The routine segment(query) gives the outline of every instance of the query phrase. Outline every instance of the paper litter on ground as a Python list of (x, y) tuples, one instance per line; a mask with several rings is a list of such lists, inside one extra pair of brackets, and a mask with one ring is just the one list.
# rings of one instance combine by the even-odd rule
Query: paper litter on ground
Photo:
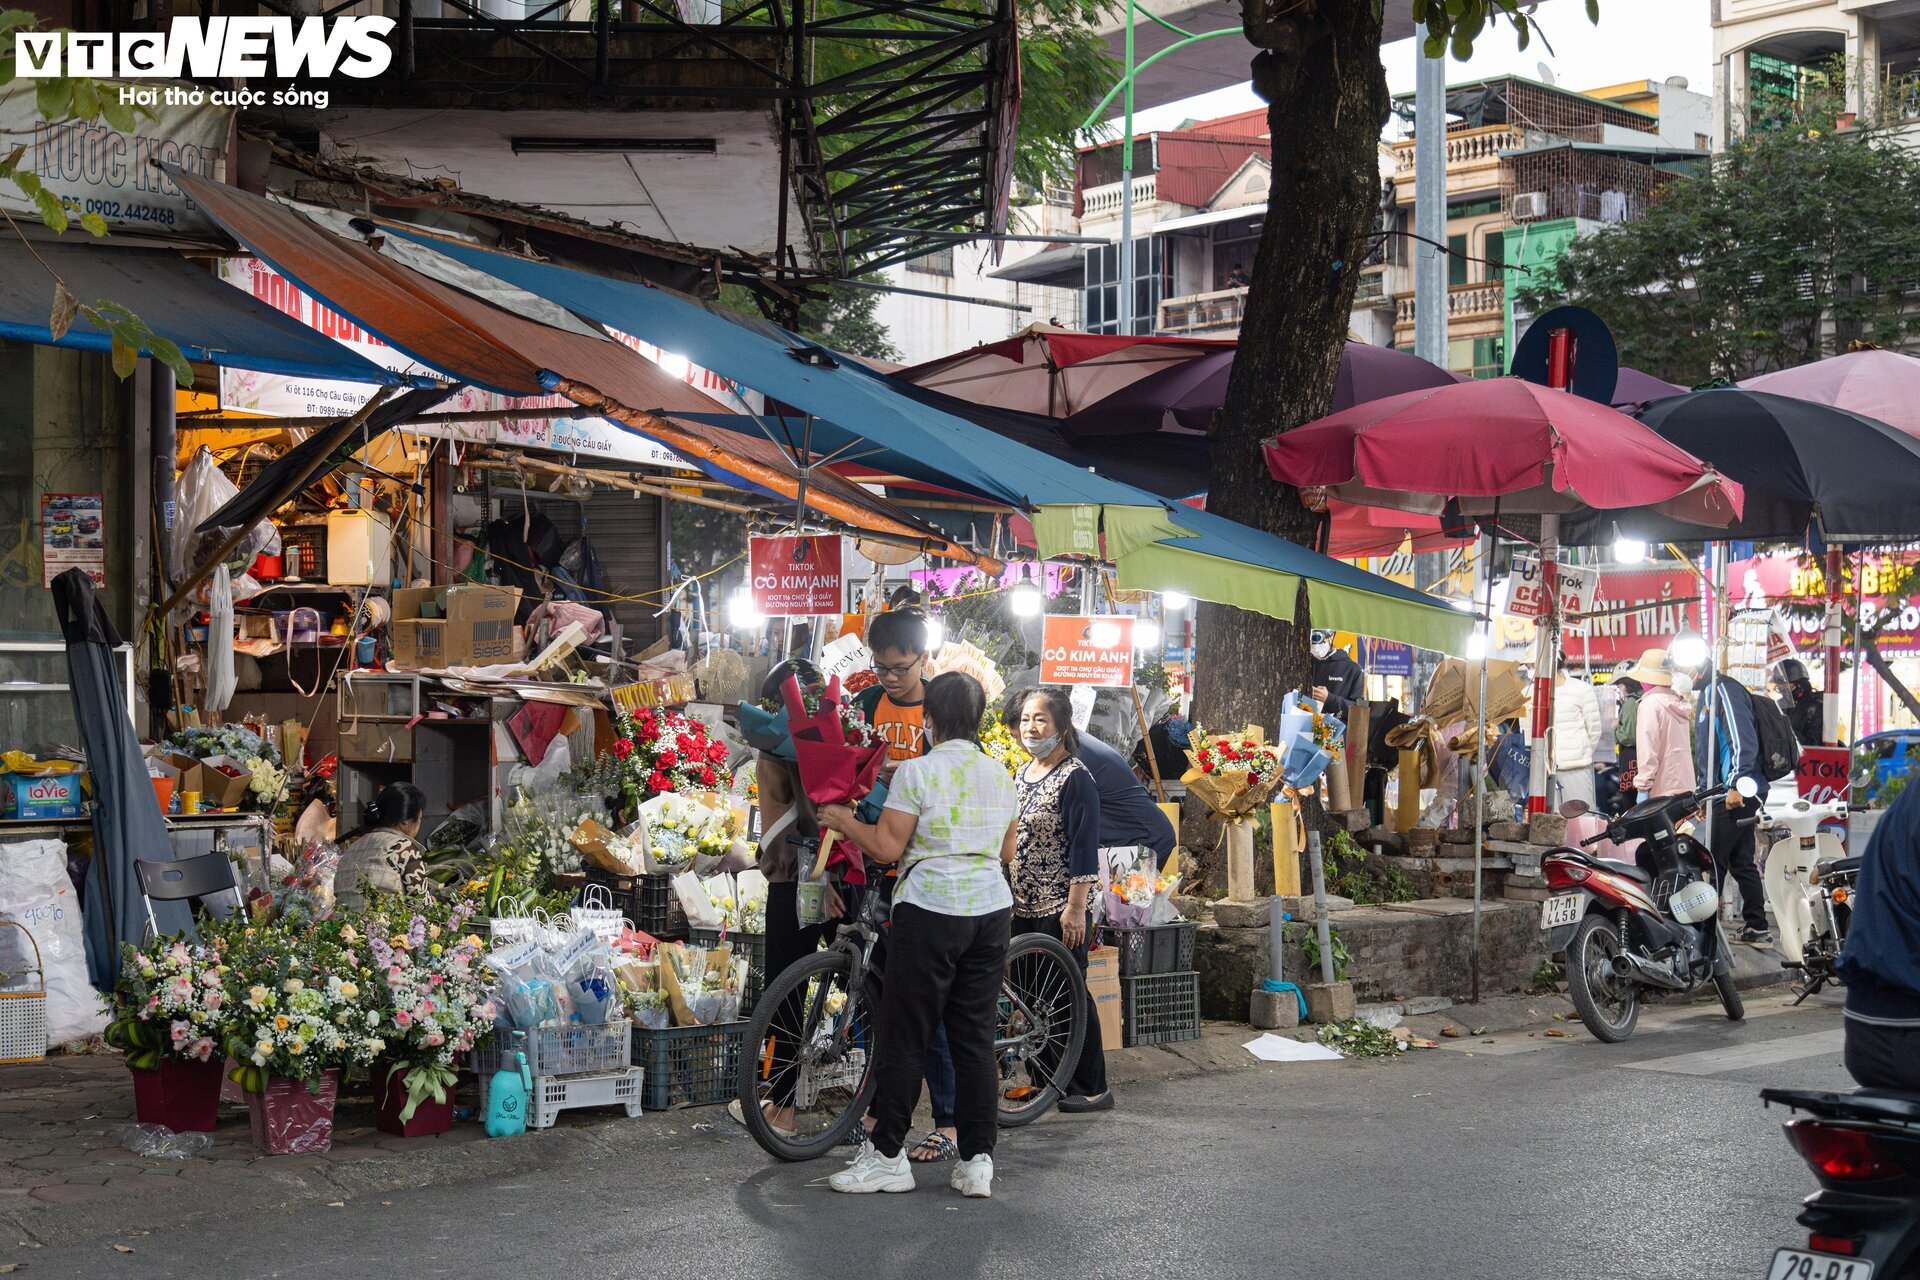
[(1317, 1043), (1303, 1042), (1269, 1033), (1244, 1044), (1245, 1048), (1257, 1058), (1267, 1062), (1288, 1062), (1342, 1060), (1344, 1055), (1333, 1049)]

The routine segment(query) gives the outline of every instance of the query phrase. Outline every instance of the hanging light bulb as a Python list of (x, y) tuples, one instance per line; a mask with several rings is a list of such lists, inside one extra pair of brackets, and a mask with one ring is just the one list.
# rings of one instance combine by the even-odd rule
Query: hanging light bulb
[(1476, 662), (1482, 661), (1487, 656), (1488, 648), (1488, 639), (1485, 632), (1477, 630), (1468, 637), (1466, 655), (1469, 661)]
[(1642, 540), (1624, 537), (1619, 537), (1613, 544), (1613, 555), (1616, 562), (1623, 564), (1641, 564), (1647, 559), (1648, 544)]
[(1105, 619), (1093, 621), (1088, 628), (1088, 639), (1094, 646), (1104, 649), (1112, 648), (1119, 643), (1121, 630), (1117, 623)]
[(1191, 599), (1187, 594), (1176, 591), (1162, 592), (1162, 603), (1167, 612), (1178, 612), (1187, 608), (1191, 603)]
[(1161, 630), (1158, 624), (1143, 618), (1135, 621), (1133, 628), (1133, 646), (1137, 651), (1146, 652), (1158, 647), (1161, 640)]
[(944, 624), (938, 616), (927, 618), (926, 627), (926, 641), (929, 651), (936, 654), (940, 651), (944, 644)]
[(1028, 582), (1020, 582), (1009, 591), (1009, 605), (1014, 616), (1023, 618), (1037, 616), (1044, 608), (1044, 598), (1039, 588)]
[(727, 618), (730, 627), (742, 630), (752, 630), (764, 625), (766, 619), (759, 609), (750, 589), (744, 586), (735, 590), (727, 599)]
[(1677, 636), (1669, 645), (1669, 663), (1675, 671), (1697, 671), (1705, 665), (1709, 656), (1709, 649), (1704, 637), (1697, 632), (1687, 631)]

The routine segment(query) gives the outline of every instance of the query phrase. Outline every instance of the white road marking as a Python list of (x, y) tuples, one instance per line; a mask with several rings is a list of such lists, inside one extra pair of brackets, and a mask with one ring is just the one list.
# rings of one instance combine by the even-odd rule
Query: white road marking
[(1708, 1076), (1767, 1066), (1841, 1051), (1844, 1044), (1844, 1030), (1828, 1030), (1659, 1058), (1619, 1064), (1624, 1068), (1696, 1076)]

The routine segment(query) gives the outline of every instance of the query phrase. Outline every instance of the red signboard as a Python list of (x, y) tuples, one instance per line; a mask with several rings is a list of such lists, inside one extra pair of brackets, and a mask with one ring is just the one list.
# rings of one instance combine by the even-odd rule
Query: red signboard
[(1796, 779), (1801, 797), (1815, 804), (1822, 804), (1847, 797), (1848, 792), (1849, 752), (1847, 748), (1834, 746), (1810, 746), (1802, 748), (1796, 772)]
[(840, 614), (843, 610), (842, 540), (839, 536), (753, 536), (750, 541), (750, 587), (757, 609), (769, 617), (805, 617)]
[(1133, 680), (1133, 617), (1121, 615), (1087, 617), (1048, 615), (1045, 619), (1040, 677), (1042, 683), (1102, 687), (1130, 687)]
[(1698, 581), (1687, 568), (1640, 571), (1608, 570), (1601, 574), (1589, 617), (1581, 624), (1582, 632), (1568, 633), (1563, 640), (1564, 651), (1573, 662), (1585, 662), (1589, 654), (1596, 667), (1639, 658), (1648, 648), (1665, 648), (1684, 629), (1699, 630), (1702, 617)]

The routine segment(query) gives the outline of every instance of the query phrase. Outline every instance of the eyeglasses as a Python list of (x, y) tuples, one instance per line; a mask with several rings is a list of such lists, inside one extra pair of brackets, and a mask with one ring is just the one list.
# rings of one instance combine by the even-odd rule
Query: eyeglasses
[(879, 677), (903, 677), (908, 675), (921, 664), (922, 659), (916, 658), (911, 662), (901, 665), (874, 664), (873, 670)]

